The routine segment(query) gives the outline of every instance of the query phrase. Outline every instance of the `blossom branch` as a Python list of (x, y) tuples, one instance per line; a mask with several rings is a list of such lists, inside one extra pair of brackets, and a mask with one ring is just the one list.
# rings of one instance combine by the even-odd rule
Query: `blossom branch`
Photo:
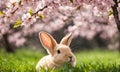
[(36, 15), (39, 11), (43, 11), (44, 9), (48, 7), (47, 5), (45, 6), (41, 9), (40, 9), (36, 12), (31, 15), (32, 16)]
[(117, 0), (113, 0), (115, 4), (113, 5), (115, 6), (112, 6), (113, 13), (115, 21), (117, 25), (118, 30), (120, 33), (120, 20), (118, 14), (118, 9), (117, 11), (118, 4)]

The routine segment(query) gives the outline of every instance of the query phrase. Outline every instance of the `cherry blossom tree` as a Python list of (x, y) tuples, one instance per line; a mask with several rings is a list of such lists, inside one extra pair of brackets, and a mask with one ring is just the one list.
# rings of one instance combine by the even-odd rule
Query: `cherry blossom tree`
[(67, 33), (72, 32), (73, 32), (74, 37), (80, 36), (85, 38), (89, 39), (89, 40), (94, 38), (96, 34), (100, 33), (100, 37), (104, 39), (108, 38), (109, 39), (115, 36), (119, 29), (120, 32), (119, 23), (120, 25), (119, 19), (120, 13), (119, 15), (120, 8), (119, 1), (115, 0), (8, 0), (0, 0), (0, 41), (5, 41), (4, 43), (6, 47), (5, 48), (9, 51), (13, 51), (14, 49), (9, 46), (11, 45), (10, 43), (14, 44), (16, 46), (20, 46), (24, 44), (27, 40), (26, 40), (25, 36), (30, 35), (34, 33), (41, 31), (39, 30), (44, 30), (52, 33), (52, 32), (60, 29), (64, 27), (66, 23), (67, 22), (72, 20), (73, 21), (73, 25), (72, 26), (68, 24), (70, 26), (66, 29)]

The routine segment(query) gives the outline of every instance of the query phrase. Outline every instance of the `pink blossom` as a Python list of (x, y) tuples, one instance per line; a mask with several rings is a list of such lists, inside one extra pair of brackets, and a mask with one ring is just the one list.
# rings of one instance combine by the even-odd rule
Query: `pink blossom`
[[(40, 31), (41, 30), (52, 32), (60, 29), (66, 25), (69, 20), (74, 22), (74, 23), (71, 27), (71, 24), (66, 30), (69, 32), (73, 32), (74, 37), (80, 36), (88, 39), (92, 39), (97, 33), (102, 32), (100, 36), (100, 37), (104, 39), (114, 37), (117, 32), (117, 28), (113, 15), (109, 15), (109, 13), (111, 10), (111, 6), (115, 5), (114, 4), (113, 0), (73, 0), (73, 2), (70, 2), (70, 0), (8, 0), (0, 0), (0, 10), (2, 10), (3, 14), (4, 15), (0, 15), (0, 35), (2, 39), (2, 35), (6, 33), (10, 34), (9, 38), (9, 42), (13, 43), (17, 46), (19, 46), (23, 45), (26, 41), (25, 36), (29, 35), (33, 35), (32, 34)], [(21, 20), (22, 23), (19, 25), (24, 26), (22, 30), (17, 33), (13, 31), (14, 30), (9, 27), (14, 26), (14, 25), (17, 20)], [(120, 12), (120, 4), (118, 7), (118, 11)], [(32, 16), (30, 13), (30, 8), (32, 11)], [(40, 15), (43, 15), (43, 18), (40, 18)], [(47, 6), (46, 7), (46, 8), (43, 7)], [(119, 16), (120, 18), (120, 13)]]

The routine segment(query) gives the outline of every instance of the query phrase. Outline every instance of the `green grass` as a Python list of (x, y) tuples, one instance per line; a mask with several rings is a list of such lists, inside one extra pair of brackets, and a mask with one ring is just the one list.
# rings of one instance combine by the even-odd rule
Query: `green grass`
[[(92, 51), (83, 51), (76, 53), (75, 54), (77, 58), (77, 63), (76, 67), (73, 68), (69, 67), (65, 64), (62, 68), (56, 69), (50, 72), (120, 72), (120, 54), (116, 51), (99, 50), (92, 50), (94, 51), (90, 50)], [(41, 51), (37, 51), (26, 49), (20, 49), (18, 50), (14, 53), (7, 53), (3, 50), (0, 50), (0, 72), (36, 72), (35, 67), (40, 58), (46, 54), (39, 52)], [(45, 72), (44, 70), (43, 72)], [(48, 70), (47, 72), (49, 72)]]

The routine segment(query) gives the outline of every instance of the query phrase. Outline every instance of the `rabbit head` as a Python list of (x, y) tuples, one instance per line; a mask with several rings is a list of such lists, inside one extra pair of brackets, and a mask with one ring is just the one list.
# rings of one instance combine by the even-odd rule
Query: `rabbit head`
[(39, 33), (39, 36), (41, 43), (46, 50), (47, 50), (48, 54), (52, 56), (52, 59), (51, 60), (56, 64), (59, 66), (67, 62), (71, 64), (73, 66), (75, 66), (76, 62), (76, 60), (75, 56), (72, 52), (69, 46), (72, 40), (72, 33), (71, 33), (67, 35), (61, 40), (60, 44), (57, 44), (56, 40), (49, 34), (45, 32), (44, 33), (43, 31)]

